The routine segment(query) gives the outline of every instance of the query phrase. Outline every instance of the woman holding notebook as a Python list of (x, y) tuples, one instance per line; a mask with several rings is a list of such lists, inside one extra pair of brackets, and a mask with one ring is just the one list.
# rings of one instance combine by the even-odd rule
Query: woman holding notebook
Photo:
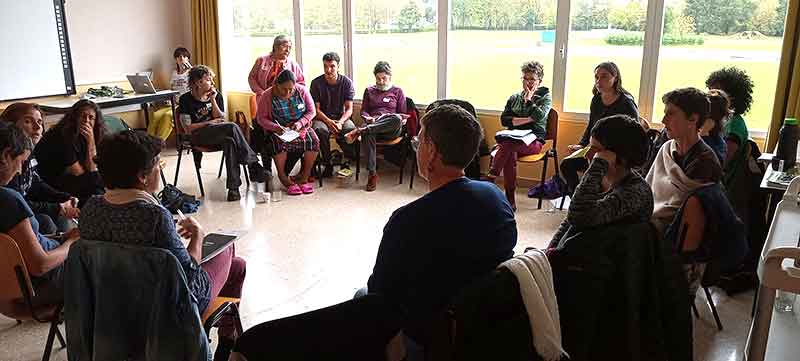
[(515, 200), (516, 178), (516, 163), (518, 157), (541, 153), (546, 133), (546, 122), (551, 107), (552, 99), (548, 88), (541, 86), (543, 75), (543, 66), (537, 61), (524, 62), (521, 68), (522, 91), (514, 94), (509, 98), (500, 118), (502, 125), (511, 130), (530, 130), (537, 138), (528, 144), (524, 140), (501, 137), (497, 137), (497, 151), (493, 159), (487, 179), (493, 182), (503, 172), (506, 196), (513, 209), (516, 210)]
[[(138, 131), (125, 131), (107, 138), (98, 148), (96, 161), (99, 172), (105, 182), (107, 190), (104, 195), (91, 198), (82, 210), (79, 226), (81, 237), (93, 240), (162, 248), (173, 254), (183, 268), (190, 291), (196, 300), (199, 313), (203, 314), (211, 301), (218, 296), (240, 298), (246, 271), (246, 261), (236, 256), (233, 245), (201, 264), (203, 239), (205, 234), (201, 226), (192, 218), (181, 219), (176, 226), (170, 213), (153, 195), (160, 187), (160, 152), (164, 143), (158, 138)], [(232, 347), (235, 330), (231, 321), (219, 327), (220, 342), (213, 360), (227, 360), (229, 351)], [(182, 238), (188, 240), (188, 245), (184, 245)]]
[[(320, 149), (318, 137), (312, 128), (312, 121), (316, 115), (315, 104), (308, 89), (299, 83), (291, 70), (285, 69), (278, 74), (274, 85), (265, 91), (259, 98), (258, 108), (256, 119), (266, 132), (268, 150), (274, 157), (279, 179), (287, 189), (287, 194), (292, 195), (309, 194), (314, 192), (313, 183), (309, 181), (310, 174)], [(285, 166), (288, 153), (302, 153), (302, 171), (294, 181), (288, 177)]]

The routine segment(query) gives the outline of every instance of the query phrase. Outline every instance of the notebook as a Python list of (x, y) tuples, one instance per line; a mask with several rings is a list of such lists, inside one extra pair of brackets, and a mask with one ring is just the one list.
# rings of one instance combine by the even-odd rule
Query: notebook
[(202, 256), (201, 263), (204, 263), (225, 250), (228, 246), (232, 245), (234, 241), (238, 240), (239, 236), (238, 235), (217, 233), (210, 233), (203, 239), (202, 252)]

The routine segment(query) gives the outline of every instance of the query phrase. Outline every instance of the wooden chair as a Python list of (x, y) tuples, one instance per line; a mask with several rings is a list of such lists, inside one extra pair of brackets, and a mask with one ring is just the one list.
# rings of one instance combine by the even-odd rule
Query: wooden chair
[(17, 244), (9, 235), (0, 232), (0, 313), (8, 317), (16, 319), (18, 324), (23, 320), (36, 320), (37, 322), (50, 324), (49, 331), (42, 359), (44, 361), (49, 360), (52, 349), (54, 338), (58, 339), (62, 349), (67, 346), (57, 325), (63, 322), (62, 313), (63, 304), (41, 306), (35, 307), (32, 302), (35, 292), (31, 283), (31, 278), (28, 272), (21, 252)]
[[(184, 130), (182, 123), (177, 120), (178, 116), (173, 118), (176, 134), (176, 145), (178, 153), (178, 158), (173, 185), (177, 187), (177, 182), (179, 174), (182, 156), (184, 150), (193, 153), (193, 157), (198, 184), (203, 198), (205, 195), (202, 178), (200, 173), (201, 163), (201, 157), (202, 153), (220, 152), (223, 148), (214, 146), (202, 146), (192, 144), (190, 134)], [(247, 166), (242, 165), (243, 171), (248, 189), (250, 185), (250, 180)], [(219, 167), (218, 178), (221, 176), (225, 161), (224, 153)]]
[(238, 308), (240, 302), (240, 298), (231, 298), (218, 296), (211, 301), (201, 319), (206, 335), (210, 336), (210, 329), (219, 325), (218, 324), (224, 317), (228, 316), (232, 317), (236, 327), (237, 337), (243, 333), (243, 328)]
[[(543, 149), (548, 148), (549, 144), (549, 149), (533, 155), (524, 156), (517, 159), (518, 162), (523, 163), (535, 163), (543, 161), (541, 176), (540, 180), (543, 184), (547, 179), (548, 159), (553, 157), (555, 166), (555, 175), (560, 175), (558, 165), (559, 163), (557, 153), (558, 125), (558, 115), (557, 111), (551, 108), (547, 118), (545, 142)], [(542, 208), (543, 194), (538, 197), (538, 203), (537, 210)], [(561, 209), (563, 207), (565, 196), (562, 196), (561, 205)]]
[[(705, 232), (706, 220), (704, 210), (700, 201), (696, 196), (691, 196), (685, 201), (683, 218), (681, 220), (679, 252), (688, 253), (696, 251), (700, 246), (703, 240)], [(700, 286), (704, 292), (709, 306), (719, 331), (723, 331), (723, 327), (711, 295), (709, 288), (713, 283), (713, 278), (714, 271), (708, 268), (712, 265), (708, 263), (704, 272), (700, 280)], [(699, 313), (694, 302), (694, 295), (690, 295), (691, 307), (695, 316), (699, 319)]]

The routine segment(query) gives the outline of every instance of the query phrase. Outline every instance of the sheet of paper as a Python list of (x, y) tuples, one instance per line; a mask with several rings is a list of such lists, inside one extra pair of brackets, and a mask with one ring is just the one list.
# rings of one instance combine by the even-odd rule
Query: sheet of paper
[(584, 158), (589, 151), (590, 147), (587, 146), (580, 149), (573, 152), (573, 153), (563, 159), (571, 159)]
[(286, 129), (283, 134), (279, 135), (279, 137), (282, 141), (286, 142), (290, 142), (294, 140), (299, 137), (299, 133), (297, 131), (290, 129)]

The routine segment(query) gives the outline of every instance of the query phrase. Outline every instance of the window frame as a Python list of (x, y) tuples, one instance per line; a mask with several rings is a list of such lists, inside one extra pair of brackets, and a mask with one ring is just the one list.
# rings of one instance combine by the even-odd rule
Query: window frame
[[(656, 90), (665, 12), (665, 0), (648, 0), (645, 24), (639, 94), (636, 99), (640, 115), (652, 123), (661, 123), (653, 120), (661, 116), (657, 114), (653, 114), (655, 103), (659, 98)], [(552, 82), (553, 108), (559, 111), (561, 119), (587, 122), (589, 114), (585, 112), (565, 112), (564, 106), (567, 77), (567, 62), (569, 54), (569, 35), (571, 24), (571, 0), (556, 0), (556, 23), (555, 44), (553, 54), (553, 78)], [(437, 16), (437, 24), (436, 95), (439, 100), (450, 96), (450, 85), (448, 74), (449, 35), (451, 22), (451, 0), (436, 0)], [(354, 83), (358, 83), (354, 67), (354, 54), (358, 44), (354, 44), (354, 0), (341, 0), (343, 49), (342, 60), (346, 65), (345, 73)], [(296, 60), (302, 67), (304, 63), (303, 54), (303, 0), (293, 0), (294, 48)], [(220, 0), (218, 13), (220, 17), (229, 16), (231, 11), (224, 7), (230, 7), (230, 1)], [(476, 110), (482, 114), (493, 115), (501, 113), (502, 109), (481, 109)], [(754, 129), (749, 132), (756, 137), (766, 137), (767, 130)], [(219, 48), (224, 51), (225, 45), (222, 41)], [(360, 103), (360, 99), (356, 93), (356, 103)], [(425, 106), (424, 102), (417, 105)]]

